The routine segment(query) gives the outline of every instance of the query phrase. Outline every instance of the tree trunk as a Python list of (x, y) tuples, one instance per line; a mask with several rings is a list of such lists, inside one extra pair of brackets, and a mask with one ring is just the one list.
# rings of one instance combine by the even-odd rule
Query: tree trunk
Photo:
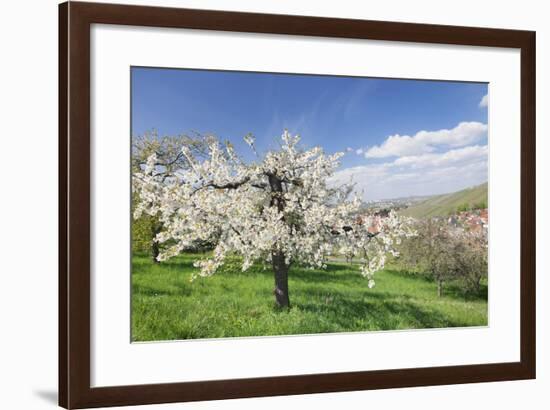
[[(277, 306), (283, 308), (290, 308), (290, 304), (288, 290), (288, 275), (289, 267), (285, 261), (285, 254), (280, 250), (274, 249), (272, 253), (272, 262), (275, 280), (275, 286), (274, 293)], [(274, 174), (270, 174), (268, 178), (272, 193), (270, 207), (276, 207), (279, 213), (283, 213), (285, 206), (285, 202), (282, 195), (283, 191), (282, 180)]]
[(479, 276), (475, 278), (475, 291), (476, 295), (479, 294), (481, 287), (481, 276)]
[(274, 272), (275, 284), (274, 294), (277, 306), (283, 308), (290, 308), (290, 303), (288, 289), (288, 275), (289, 267), (285, 261), (285, 254), (281, 251), (274, 251), (272, 255), (272, 263)]
[(443, 283), (442, 279), (438, 278), (437, 283), (437, 293), (438, 297), (441, 297), (442, 295), (442, 291)]

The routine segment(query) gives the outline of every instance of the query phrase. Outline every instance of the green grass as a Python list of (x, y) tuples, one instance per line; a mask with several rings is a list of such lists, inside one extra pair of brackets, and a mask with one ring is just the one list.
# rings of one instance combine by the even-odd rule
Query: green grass
[(482, 295), (467, 299), (451, 286), (441, 298), (436, 297), (436, 284), (425, 279), (390, 270), (379, 271), (376, 275), (376, 287), (368, 290), (366, 280), (361, 277), (356, 266), (339, 263), (330, 263), (326, 271), (314, 271), (297, 267), (292, 267), (289, 278), (291, 310), (282, 310), (275, 307), (273, 293), (273, 272), (256, 265), (243, 274), (238, 267), (238, 261), (234, 260), (213, 276), (189, 281), (191, 272), (195, 269), (192, 264), (198, 255), (184, 254), (161, 264), (154, 264), (144, 255), (134, 255), (132, 266), (132, 341), (140, 341), (300, 334), (360, 331), (487, 325), (487, 307), (486, 286)]
[(440, 216), (446, 216), (456, 212), (461, 206), (466, 205), (472, 207), (482, 203), (487, 204), (488, 194), (488, 184), (485, 183), (478, 186), (466, 189), (453, 193), (435, 196), (401, 211), (400, 214), (416, 218), (422, 218)]

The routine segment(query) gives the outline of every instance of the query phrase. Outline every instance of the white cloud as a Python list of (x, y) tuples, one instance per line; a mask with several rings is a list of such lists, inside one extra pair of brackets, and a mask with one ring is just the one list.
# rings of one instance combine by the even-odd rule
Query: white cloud
[(360, 148), (356, 150), (356, 154), (358, 155), (362, 155), (364, 151), (362, 148)]
[(481, 108), (488, 107), (488, 94), (487, 94), (483, 96), (479, 103), (479, 107)]
[(394, 198), (415, 195), (429, 195), (454, 191), (485, 182), (488, 178), (488, 147), (476, 145), (467, 147), (452, 149), (446, 152), (438, 153), (429, 153), (402, 157), (383, 163), (360, 166), (344, 169), (335, 173), (330, 182), (335, 185), (351, 182), (355, 183), (355, 189), (365, 200)]
[(436, 149), (413, 137), (407, 136), (401, 136), (396, 134), (387, 138), (383, 145), (371, 147), (365, 154), (365, 158), (380, 158), (393, 156), (410, 155), (414, 155), (432, 151)]
[(353, 148), (349, 147), (347, 147), (346, 150), (346, 152), (350, 153), (348, 152), (353, 152), (354, 151)]
[(486, 159), (488, 156), (488, 146), (483, 146), (475, 145), (448, 151), (443, 153), (433, 154), (433, 153), (414, 156), (406, 156), (396, 159), (392, 164), (395, 166), (407, 166), (414, 169), (430, 167), (442, 167), (460, 163), (469, 162), (481, 159)]
[(477, 142), (487, 135), (487, 125), (479, 122), (462, 122), (452, 129), (443, 129), (435, 131), (420, 131), (413, 136), (406, 135), (402, 136), (397, 134), (389, 137), (380, 145), (368, 149), (365, 154), (365, 158), (382, 158), (396, 156), (409, 156), (430, 153), (436, 151), (436, 147), (444, 146), (455, 147), (462, 147)]

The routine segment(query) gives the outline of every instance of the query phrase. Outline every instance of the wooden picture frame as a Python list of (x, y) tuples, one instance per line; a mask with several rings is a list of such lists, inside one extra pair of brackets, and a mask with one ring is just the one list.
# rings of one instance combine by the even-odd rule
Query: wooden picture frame
[[(535, 32), (525, 31), (311, 17), (105, 4), (70, 2), (59, 5), (59, 404), (65, 409), (207, 400), (420, 386), (527, 379), (535, 379), (535, 74)], [(517, 362), (352, 372), (175, 383), (91, 388), (90, 380), (91, 361), (90, 256), (90, 26), (95, 23), (136, 26), (144, 26), (327, 37), (509, 48), (521, 49), (521, 359)]]

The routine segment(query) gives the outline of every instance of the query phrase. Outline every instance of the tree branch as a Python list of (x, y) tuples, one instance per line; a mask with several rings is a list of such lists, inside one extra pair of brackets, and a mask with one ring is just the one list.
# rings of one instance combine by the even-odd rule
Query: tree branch
[(247, 177), (242, 180), (238, 182), (232, 182), (220, 185), (213, 182), (208, 183), (196, 189), (192, 192), (191, 196), (195, 194), (197, 192), (205, 188), (212, 187), (216, 189), (236, 189), (250, 181), (250, 177)]

